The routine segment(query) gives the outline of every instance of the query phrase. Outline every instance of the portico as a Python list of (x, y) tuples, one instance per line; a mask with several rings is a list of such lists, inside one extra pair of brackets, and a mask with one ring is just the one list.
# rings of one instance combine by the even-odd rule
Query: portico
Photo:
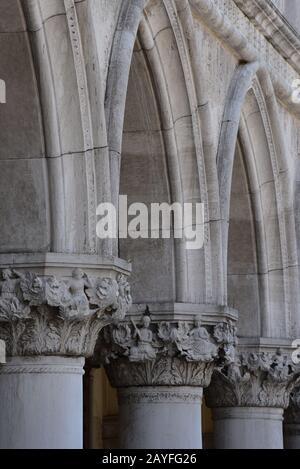
[[(0, 0), (0, 444), (0, 448), (83, 448), (120, 448), (200, 449), (206, 436), (213, 436), (215, 448), (300, 448), (299, 369), (293, 358), (293, 343), (300, 339), (299, 284), (300, 210), (299, 131), (300, 106), (294, 92), (300, 72), (300, 32), (296, 20), (300, 14), (299, 1), (245, 0)], [(99, 217), (105, 217), (107, 207), (114, 207), (113, 235), (100, 236)], [(185, 215), (185, 207), (201, 207), (201, 211)], [(154, 227), (150, 223), (151, 207), (156, 209)], [(127, 206), (135, 220), (130, 229)], [(138, 207), (147, 215), (144, 225)]]

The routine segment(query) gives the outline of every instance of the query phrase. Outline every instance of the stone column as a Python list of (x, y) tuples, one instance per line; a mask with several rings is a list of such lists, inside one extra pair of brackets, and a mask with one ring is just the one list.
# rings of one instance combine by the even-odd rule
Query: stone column
[(138, 387), (120, 388), (118, 392), (120, 411), (120, 448), (141, 449), (193, 449), (202, 448), (202, 437), (201, 410), (203, 390), (201, 386), (144, 386)]
[(278, 351), (273, 353), (257, 352), (259, 353), (245, 352), (237, 355), (235, 363), (229, 365), (221, 369), (215, 370), (210, 386), (206, 392), (206, 403), (213, 409), (214, 431), (214, 445), (216, 449), (283, 449), (283, 414), (288, 405), (290, 393), (296, 381), (296, 375), (293, 371), (289, 356), (285, 356)]
[(221, 360), (227, 361), (231, 359), (235, 343), (235, 329), (232, 323), (226, 322), (213, 326), (205, 326), (201, 324), (201, 318), (196, 317), (194, 321), (154, 322), (146, 314), (138, 323), (123, 323), (117, 327), (113, 326), (103, 331), (99, 348), (100, 360), (106, 364), (106, 368), (111, 384), (118, 389), (120, 412), (120, 448), (125, 449), (197, 449), (202, 448), (201, 410), (203, 389), (209, 385), (214, 367)]
[(283, 411), (282, 409), (263, 407), (231, 407), (226, 408), (217, 408), (213, 410), (214, 429), (214, 445), (215, 449), (283, 449), (283, 437), (282, 433)]
[(0, 448), (11, 449), (82, 449), (83, 414), (82, 383), (83, 369), (85, 358), (92, 356), (98, 336), (103, 327), (123, 319), (131, 304), (129, 287), (125, 276), (112, 271), (110, 277), (95, 277), (87, 275), (79, 268), (71, 269), (66, 266), (61, 270), (62, 276), (41, 274), (23, 269), (6, 268), (0, 274), (0, 338), (5, 341), (7, 350), (7, 362), (0, 367)]
[(284, 423), (284, 443), (285, 449), (300, 449), (300, 388), (297, 388), (291, 395), (289, 408), (287, 410), (285, 414)]
[(82, 406), (82, 382), (84, 358), (71, 358), (52, 356), (39, 356), (37, 357), (13, 357), (8, 359), (6, 365), (0, 367), (0, 449), (7, 449), (78, 449), (82, 448), (83, 435)]

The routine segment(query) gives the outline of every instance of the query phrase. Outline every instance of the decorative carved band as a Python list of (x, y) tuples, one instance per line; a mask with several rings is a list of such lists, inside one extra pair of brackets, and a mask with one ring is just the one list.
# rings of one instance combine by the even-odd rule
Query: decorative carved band
[(22, 365), (4, 365), (0, 367), (0, 374), (38, 374), (75, 374), (84, 375), (84, 371), (82, 366), (52, 365)]
[(280, 54), (283, 57), (299, 72), (300, 70), (300, 56), (299, 52), (300, 44), (299, 36), (284, 17), (280, 13), (269, 0), (234, 0), (237, 5), (245, 14), (254, 25)]
[(94, 154), (93, 147), (93, 137), (92, 133), (93, 126), (92, 122), (88, 83), (82, 41), (76, 7), (74, 0), (64, 0), (65, 9), (73, 55), (76, 75), (82, 125), (82, 131), (85, 149), (84, 156), (86, 179), (87, 200), (88, 212), (87, 242), (89, 251), (93, 253), (96, 252), (96, 232), (95, 228), (96, 224), (96, 192), (95, 183), (96, 179)]
[(8, 356), (56, 355), (88, 357), (92, 355), (99, 333), (103, 327), (124, 318), (132, 303), (129, 285), (124, 275), (119, 275), (116, 280), (111, 278), (100, 278), (90, 279), (81, 269), (75, 268), (70, 279), (59, 279), (53, 276), (41, 277), (32, 272), (21, 273), (11, 269), (2, 270), (0, 285), (0, 338), (6, 342)]
[(157, 403), (175, 403), (194, 404), (196, 403), (200, 405), (202, 401), (203, 392), (202, 388), (184, 388), (186, 387), (171, 389), (173, 388), (159, 387), (146, 388), (144, 387), (140, 387), (138, 388), (123, 388), (118, 390), (119, 402), (121, 404), (134, 404)]
[(288, 407), (290, 394), (299, 380), (299, 373), (295, 372), (291, 363), (289, 356), (283, 355), (279, 350), (275, 353), (242, 353), (238, 355), (235, 362), (215, 371), (213, 375), (211, 385), (206, 391), (206, 401), (209, 407), (213, 408), (224, 407), (271, 407), (284, 409)]
[(254, 420), (265, 420), (279, 422), (283, 423), (283, 415), (284, 411), (282, 408), (248, 407), (224, 407), (220, 408), (213, 408), (213, 421), (224, 420), (245, 420), (249, 421)]
[(98, 364), (105, 364), (108, 375), (114, 387), (169, 385), (183, 386), (187, 385), (204, 387), (209, 385), (212, 372), (216, 364), (233, 362), (235, 353), (236, 331), (234, 324), (229, 321), (210, 327), (201, 326), (201, 318), (196, 316), (194, 324), (187, 322), (170, 322), (151, 323), (150, 317), (146, 315), (139, 326), (133, 322), (110, 327), (102, 332), (97, 352), (98, 358)]

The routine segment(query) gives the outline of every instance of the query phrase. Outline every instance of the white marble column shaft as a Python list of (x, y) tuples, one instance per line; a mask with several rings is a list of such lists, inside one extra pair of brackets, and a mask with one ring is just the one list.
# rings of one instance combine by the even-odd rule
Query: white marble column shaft
[(202, 449), (201, 407), (203, 391), (201, 387), (149, 386), (148, 387), (122, 388), (118, 390), (120, 407), (120, 433), (121, 437), (120, 446), (123, 449)]
[(81, 449), (83, 442), (83, 411), (82, 386), (84, 358), (38, 357), (16, 357), (7, 359), (7, 364), (1, 365), (0, 370), (0, 449)]
[(283, 409), (271, 408), (236, 407), (234, 408), (221, 408), (213, 410), (214, 430), (214, 445), (215, 449), (283, 449)]

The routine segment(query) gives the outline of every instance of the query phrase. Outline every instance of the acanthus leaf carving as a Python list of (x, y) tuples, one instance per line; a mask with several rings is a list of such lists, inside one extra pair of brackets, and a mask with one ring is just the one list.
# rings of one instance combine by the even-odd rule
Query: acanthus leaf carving
[[(147, 314), (143, 316), (140, 324), (136, 324), (132, 318), (130, 322), (122, 322), (118, 326), (113, 325), (103, 331), (99, 341), (96, 354), (97, 358), (97, 364), (105, 364), (112, 383), (117, 387), (144, 385), (203, 385), (208, 386), (213, 369), (220, 360), (224, 363), (228, 363), (232, 357), (232, 349), (236, 345), (235, 328), (232, 324), (225, 322), (216, 326), (205, 327), (201, 323), (201, 318), (196, 315), (194, 323), (185, 321), (152, 323), (150, 316)], [(230, 352), (230, 357), (226, 353), (227, 347)]]
[(222, 407), (263, 407), (288, 408), (289, 396), (299, 379), (299, 373), (295, 372), (293, 366), (289, 357), (279, 350), (273, 353), (259, 352), (244, 352), (237, 354), (235, 362), (215, 370), (213, 375), (211, 384), (206, 393), (206, 399), (208, 406), (213, 408)]
[[(123, 319), (131, 306), (130, 288), (125, 275), (119, 275), (116, 279), (106, 278), (89, 279), (81, 269), (75, 268), (71, 278), (62, 279), (52, 276), (46, 276), (42, 277), (33, 272), (18, 272), (12, 269), (3, 269), (2, 274), (2, 280), (0, 284), (0, 338), (6, 342), (8, 355), (54, 355), (91, 356), (99, 334), (102, 328)], [(99, 285), (102, 285), (101, 299), (99, 295)], [(97, 303), (93, 300), (98, 297)]]

